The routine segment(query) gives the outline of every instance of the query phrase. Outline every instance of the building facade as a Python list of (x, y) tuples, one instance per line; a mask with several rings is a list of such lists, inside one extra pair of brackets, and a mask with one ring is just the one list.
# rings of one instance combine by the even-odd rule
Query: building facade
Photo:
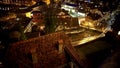
[(31, 5), (33, 1), (34, 0), (3, 0), (1, 2), (6, 4), (10, 4), (23, 5)]

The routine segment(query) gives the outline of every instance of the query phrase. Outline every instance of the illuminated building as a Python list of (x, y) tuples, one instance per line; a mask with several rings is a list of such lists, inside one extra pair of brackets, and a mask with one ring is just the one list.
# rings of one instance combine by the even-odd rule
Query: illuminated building
[(21, 5), (28, 5), (29, 4), (30, 5), (35, 1), (31, 0), (2, 0), (2, 3), (8, 4), (12, 4)]

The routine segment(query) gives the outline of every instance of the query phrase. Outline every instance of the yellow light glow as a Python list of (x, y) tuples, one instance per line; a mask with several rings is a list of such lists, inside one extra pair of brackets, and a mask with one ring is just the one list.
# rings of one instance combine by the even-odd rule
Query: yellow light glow
[(88, 42), (89, 42), (101, 37), (102, 36), (90, 36), (92, 37), (88, 37), (84, 38), (81, 40), (73, 42), (72, 43), (73, 46), (76, 46), (87, 43)]
[(88, 28), (88, 27), (91, 28), (95, 28), (95, 22), (90, 20), (86, 20), (83, 18), (84, 19), (79, 19), (79, 24), (80, 26)]
[(86, 23), (82, 24), (88, 27), (94, 27), (93, 23), (86, 21), (84, 22)]
[(85, 38), (84, 39), (80, 41), (80, 44), (84, 44), (85, 43), (93, 40), (97, 38), (97, 36), (93, 36)]
[(93, 22), (89, 22), (88, 24), (90, 25), (88, 26), (93, 28), (94, 26)]
[(32, 0), (32, 5), (36, 4), (36, 2)]
[(31, 12), (27, 12), (26, 15), (26, 17), (31, 18)]
[(85, 18), (78, 18), (79, 24), (80, 26), (81, 24), (81, 22), (85, 21)]
[(50, 4), (50, 0), (43, 0), (48, 6)]
[(81, 40), (80, 40), (73, 42), (72, 43), (73, 46), (77, 46), (83, 44), (85, 44), (86, 43), (94, 40), (105, 36), (105, 34), (103, 33), (99, 34), (101, 35), (97, 35), (86, 37)]

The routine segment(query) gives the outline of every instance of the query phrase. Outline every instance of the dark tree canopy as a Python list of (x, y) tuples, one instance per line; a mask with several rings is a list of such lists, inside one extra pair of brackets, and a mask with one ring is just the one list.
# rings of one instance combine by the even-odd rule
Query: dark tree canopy
[(112, 26), (113, 30), (118, 31), (120, 30), (120, 13), (116, 16), (114, 24)]

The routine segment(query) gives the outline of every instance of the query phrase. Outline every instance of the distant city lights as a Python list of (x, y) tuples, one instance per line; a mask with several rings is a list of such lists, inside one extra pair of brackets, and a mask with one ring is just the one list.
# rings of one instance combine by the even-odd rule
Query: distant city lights
[(69, 12), (68, 13), (68, 14), (73, 17), (85, 17), (86, 16), (85, 13), (82, 13), (77, 11), (75, 6), (72, 6), (64, 4), (65, 5), (61, 5), (61, 9), (63, 9)]

